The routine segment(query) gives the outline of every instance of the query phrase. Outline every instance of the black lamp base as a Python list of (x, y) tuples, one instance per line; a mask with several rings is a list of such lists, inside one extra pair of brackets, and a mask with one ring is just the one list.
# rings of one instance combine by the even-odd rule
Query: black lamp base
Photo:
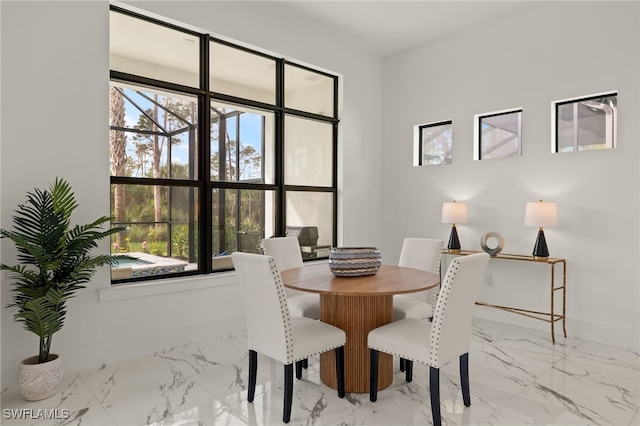
[(461, 248), (457, 232), (456, 226), (454, 225), (453, 224), (452, 228), (449, 241), (448, 244), (448, 251), (453, 253), (455, 252), (459, 252)]
[(545, 236), (542, 228), (540, 228), (537, 237), (534, 248), (533, 253), (534, 258), (549, 258), (549, 253), (546, 242)]

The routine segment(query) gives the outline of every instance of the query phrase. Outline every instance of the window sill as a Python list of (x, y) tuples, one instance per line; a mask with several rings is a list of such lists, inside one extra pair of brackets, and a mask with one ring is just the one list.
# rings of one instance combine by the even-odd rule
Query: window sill
[(208, 275), (203, 275), (192, 277), (180, 278), (155, 281), (147, 281), (138, 283), (114, 285), (108, 288), (98, 290), (100, 302), (107, 302), (159, 295), (210, 288), (229, 285), (235, 285), (238, 283), (235, 271), (231, 271)]

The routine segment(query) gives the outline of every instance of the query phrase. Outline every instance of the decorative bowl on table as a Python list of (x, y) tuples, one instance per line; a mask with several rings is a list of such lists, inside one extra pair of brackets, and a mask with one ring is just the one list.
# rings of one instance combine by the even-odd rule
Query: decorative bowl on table
[(329, 266), (333, 274), (337, 276), (358, 276), (373, 275), (377, 273), (382, 263), (381, 253), (379, 249), (374, 247), (336, 247), (331, 249), (329, 257)]

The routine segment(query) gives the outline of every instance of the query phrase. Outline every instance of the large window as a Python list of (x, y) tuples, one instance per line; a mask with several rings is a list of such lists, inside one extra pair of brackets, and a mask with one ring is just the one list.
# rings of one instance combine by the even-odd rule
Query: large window
[(127, 231), (112, 237), (112, 254), (125, 254), (136, 259), (122, 260), (112, 267), (112, 281), (117, 283), (214, 272), (233, 268), (229, 256), (233, 251), (260, 252), (260, 239), (273, 236), (299, 235), (304, 258), (326, 257), (329, 247), (336, 245), (337, 85), (337, 76), (267, 54), (133, 13), (113, 6), (110, 15), (110, 139), (111, 199), (113, 226), (127, 226)]

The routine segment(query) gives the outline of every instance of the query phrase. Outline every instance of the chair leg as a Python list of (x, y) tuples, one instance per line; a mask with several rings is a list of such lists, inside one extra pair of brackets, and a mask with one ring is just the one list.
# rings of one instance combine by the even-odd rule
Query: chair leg
[(432, 413), (432, 417), (434, 426), (441, 426), (440, 398), (439, 385), (439, 369), (430, 366), (430, 394)]
[(257, 352), (249, 349), (249, 364), (248, 399), (249, 402), (253, 402), (255, 394), (256, 383), (257, 369)]
[(290, 421), (292, 402), (293, 390), (293, 364), (286, 364), (284, 367), (284, 396), (283, 419), (284, 424)]
[(404, 358), (400, 357), (400, 361), (399, 366), (400, 372), (405, 372), (406, 368), (406, 360)]
[(378, 371), (379, 355), (378, 351), (374, 349), (370, 349), (370, 401), (375, 402), (377, 399)]
[(334, 353), (335, 351), (336, 369), (337, 374), (338, 396), (343, 399), (345, 395), (345, 389), (344, 366), (344, 346), (335, 348)]
[(296, 361), (295, 363), (295, 367), (296, 379), (301, 379), (302, 376), (303, 360), (299, 361)]
[(460, 369), (461, 385), (464, 405), (468, 408), (471, 404), (470, 397), (469, 378), (468, 352), (460, 356)]
[(308, 358), (305, 358), (302, 362), (302, 366), (304, 369), (308, 369)]
[(414, 361), (406, 360), (405, 361), (405, 367), (406, 371), (405, 372), (405, 376), (406, 382), (412, 382), (413, 362)]

